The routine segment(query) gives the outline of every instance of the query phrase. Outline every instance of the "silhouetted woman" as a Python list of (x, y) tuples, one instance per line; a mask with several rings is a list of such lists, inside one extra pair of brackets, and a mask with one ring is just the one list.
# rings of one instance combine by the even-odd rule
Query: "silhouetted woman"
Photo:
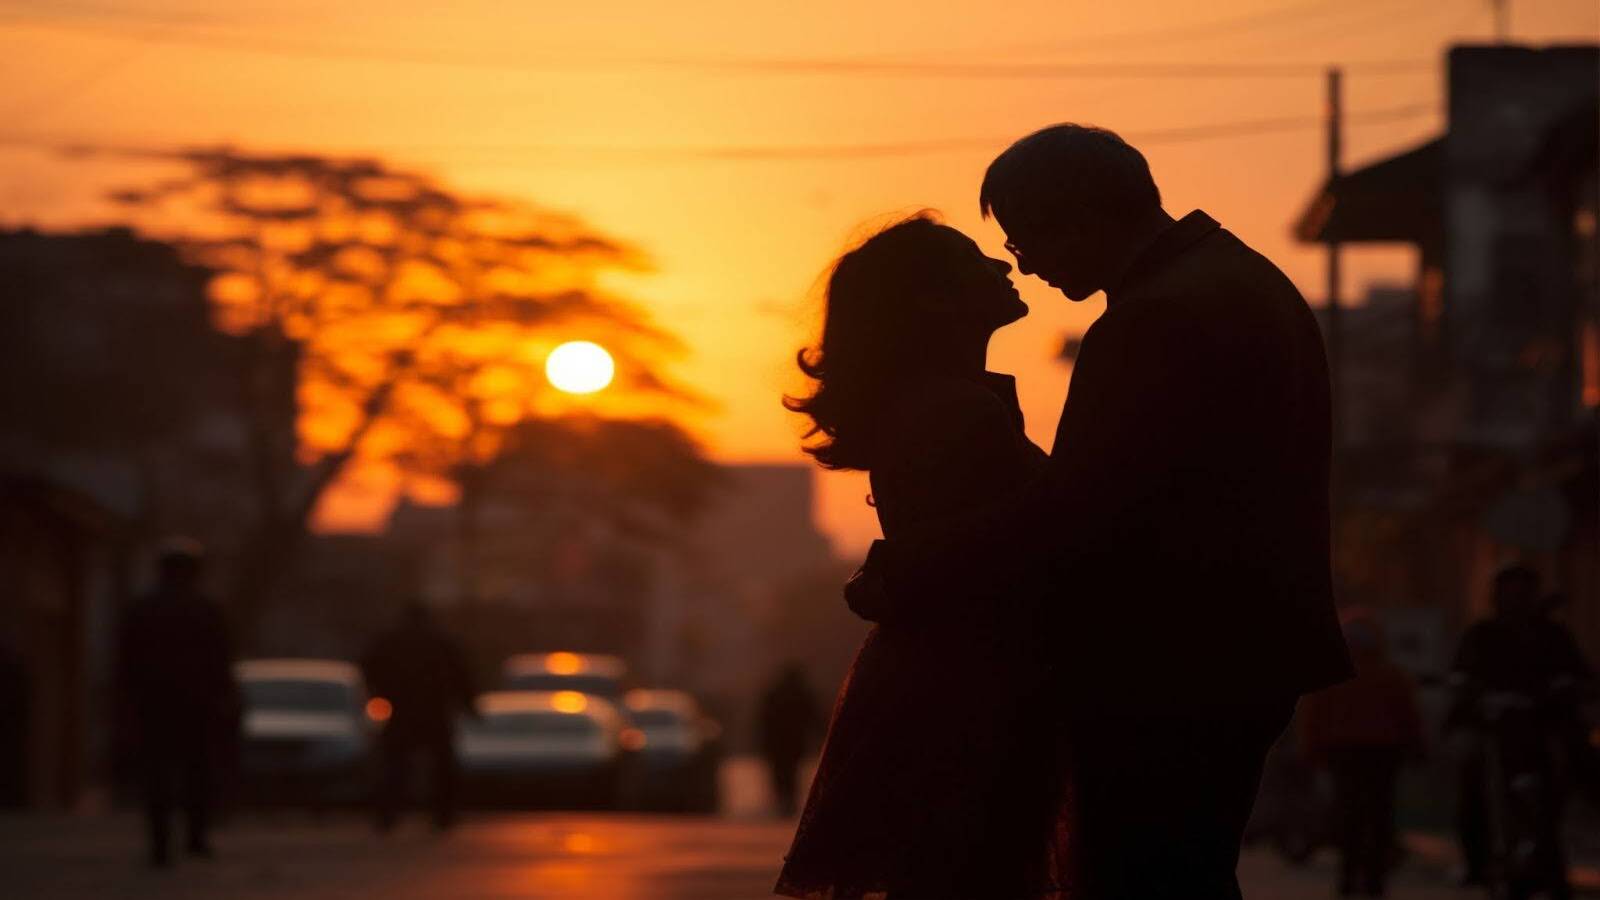
[[(1009, 573), (996, 573), (984, 596), (934, 604), (942, 612), (874, 626), (862, 646), (837, 698), (817, 774), (777, 887), (779, 895), (810, 898), (958, 898), (1066, 897), (1066, 806), (1059, 784), (1062, 765), (1041, 693), (1044, 671), (1023, 583)], [(883, 230), (838, 260), (829, 280), (821, 346), (799, 354), (799, 366), (816, 384), (810, 396), (786, 399), (786, 407), (812, 419), (810, 454), (825, 468), (867, 470), (881, 528), (891, 541), (948, 516), (1002, 502), (1033, 484), (1047, 457), (1024, 436), (1013, 380), (984, 370), (991, 334), (1028, 312), (1008, 276), (1010, 264), (987, 257), (968, 237), (921, 214)]]

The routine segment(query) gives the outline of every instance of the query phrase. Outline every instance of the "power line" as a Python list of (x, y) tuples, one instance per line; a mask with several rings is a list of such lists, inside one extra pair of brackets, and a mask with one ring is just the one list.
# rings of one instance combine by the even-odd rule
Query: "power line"
[[(840, 59), (732, 59), (721, 61), (707, 59), (691, 61), (659, 60), (659, 64), (775, 74), (824, 74), (996, 79), (1069, 78), (1077, 77), (1146, 78), (1227, 78), (1300, 77), (1324, 73), (1327, 65), (1311, 63), (984, 63), (907, 62)], [(1434, 69), (1432, 62), (1393, 60), (1343, 64), (1347, 70), (1390, 74)]]
[(36, 123), (39, 117), (58, 110), (97, 87), (108, 78), (124, 68), (150, 49), (150, 43), (142, 40), (124, 52), (113, 55), (56, 90), (24, 103), (4, 114), (3, 121), (11, 123), (13, 127), (25, 127)]
[[(1231, 31), (1235, 34), (1262, 26), (1285, 24), (1301, 24), (1327, 13), (1341, 13), (1361, 8), (1350, 0), (1312, 0), (1295, 6), (1268, 10), (1185, 25), (1159, 27), (1093, 35), (1082, 35), (1060, 40), (1008, 45), (989, 49), (1010, 52), (1049, 52), (1110, 46), (1132, 43), (1161, 43), (1219, 33), (1226, 35)], [(1379, 0), (1379, 5), (1389, 9), (1391, 0)]]
[[(443, 66), (517, 72), (580, 71), (609, 71), (621, 67), (661, 68), (774, 75), (857, 75), (862, 76), (978, 79), (1141, 78), (1243, 78), (1319, 76), (1327, 66), (1313, 63), (1082, 63), (938, 62), (851, 58), (794, 58), (627, 56), (507, 61), (490, 59), (474, 54), (455, 54), (311, 41), (295, 38), (217, 32), (201, 33), (187, 27), (172, 26), (142, 33), (147, 40), (214, 50), (221, 49), (305, 59)], [(109, 27), (79, 22), (55, 22), (11, 17), (13, 24), (123, 38), (130, 36), (126, 27)], [(1344, 64), (1347, 70), (1383, 74), (1431, 71), (1435, 63), (1416, 60), (1376, 60)]]
[[(413, 151), (484, 153), (522, 159), (576, 157), (587, 163), (649, 163), (695, 161), (821, 161), (903, 157), (992, 148), (1008, 144), (1019, 135), (963, 137), (922, 141), (840, 144), (788, 145), (635, 146), (615, 145), (413, 145), (405, 148)], [(1267, 118), (1129, 132), (1124, 137), (1141, 144), (1171, 144), (1298, 131), (1321, 127), (1325, 123), (1321, 115)], [(173, 156), (173, 149), (107, 145), (14, 135), (0, 137), (0, 145), (27, 146), (70, 153), (105, 153), (147, 156)], [(1368, 124), (1402, 120), (1437, 111), (1437, 103), (1420, 103), (1355, 113), (1345, 119), (1351, 124)]]
[[(896, 52), (875, 59), (888, 65), (908, 57), (993, 53), (1050, 52), (1137, 43), (1155, 43), (1279, 24), (1304, 24), (1326, 14), (1360, 13), (1374, 4), (1353, 0), (1313, 0), (1297, 5), (1184, 25), (1075, 36), (1058, 40), (974, 48)], [(507, 64), (470, 55), (419, 54), (411, 50), (347, 44), (322, 44), (247, 34), (220, 34), (204, 19), (189, 18), (152, 20), (147, 16), (101, 15), (106, 24), (86, 23), (81, 17), (68, 20), (11, 15), (13, 23), (115, 36), (125, 35), (127, 27), (187, 25), (214, 29), (210, 38), (194, 33), (181, 42), (203, 46), (207, 39), (236, 48), (273, 53), (303, 53), (325, 58), (344, 58), (412, 63), (485, 66), (499, 68)], [(730, 60), (699, 60), (676, 58), (631, 59), (633, 63), (649, 65), (727, 65)], [(509, 64), (519, 68), (537, 69), (581, 65), (606, 65), (609, 61), (595, 56), (587, 62), (573, 60)], [(1375, 0), (1379, 10), (1388, 14), (1393, 12), (1393, 0)], [(629, 57), (613, 57), (608, 64), (628, 64)], [(762, 60), (731, 60), (735, 64), (761, 64)], [(873, 59), (856, 59), (844, 63), (871, 63)]]
[[(1021, 135), (1017, 134), (1001, 136), (952, 138), (923, 141), (819, 145), (637, 146), (600, 145), (415, 145), (407, 149), (418, 151), (480, 152), (510, 156), (575, 156), (598, 162), (597, 157), (641, 161), (722, 160), (731, 161), (810, 160), (833, 160), (916, 156), (1005, 146)], [(1326, 120), (1321, 115), (1243, 120), (1207, 125), (1185, 126), (1123, 133), (1126, 139), (1141, 144), (1169, 144), (1296, 131), (1322, 127)], [(1370, 124), (1403, 120), (1438, 111), (1436, 101), (1373, 110), (1346, 116), (1350, 124)]]
[[(1450, 10), (1446, 4), (1435, 2), (1415, 2), (1404, 4), (1390, 0), (1372, 6), (1352, 6), (1346, 11), (1353, 13), (1331, 21), (1316, 21), (1304, 20), (1288, 23), (1291, 27), (1274, 38), (1279, 44), (1297, 45), (1313, 39), (1323, 43), (1337, 44), (1368, 33), (1376, 28), (1392, 31), (1402, 24), (1422, 22)], [(1246, 45), (1258, 47), (1266, 40), (1266, 35), (1258, 35)]]

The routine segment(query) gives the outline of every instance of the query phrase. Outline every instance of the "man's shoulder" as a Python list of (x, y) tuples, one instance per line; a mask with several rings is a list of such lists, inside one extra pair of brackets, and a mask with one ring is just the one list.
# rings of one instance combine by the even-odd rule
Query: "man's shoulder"
[(1463, 630), (1460, 640), (1461, 645), (1477, 645), (1494, 639), (1503, 634), (1505, 629), (1504, 624), (1492, 618), (1484, 618), (1471, 623)]
[(1217, 228), (1171, 257), (1141, 280), (1134, 289), (1136, 293), (1165, 293), (1180, 285), (1189, 293), (1204, 293), (1214, 286), (1227, 285), (1236, 289), (1246, 287), (1253, 292), (1291, 291), (1298, 297), (1298, 291), (1284, 273), (1270, 260), (1225, 228)]
[(1541, 619), (1540, 624), (1542, 632), (1542, 639), (1551, 645), (1563, 648), (1570, 646), (1577, 647), (1577, 641), (1571, 629), (1561, 622), (1548, 619)]
[(1138, 304), (1142, 315), (1170, 320), (1189, 333), (1249, 331), (1264, 335), (1287, 330), (1305, 331), (1312, 312), (1296, 286), (1276, 265), (1225, 229), (1218, 229), (1191, 247), (1143, 285), (1141, 290), (1154, 302)]
[(1190, 276), (1203, 276), (1195, 284), (1201, 296), (1213, 295), (1235, 299), (1254, 299), (1279, 303), (1287, 301), (1304, 306), (1304, 300), (1297, 287), (1277, 265), (1226, 229), (1219, 229), (1196, 247), (1192, 257)]
[(223, 606), (213, 598), (205, 594), (196, 593), (186, 595), (177, 601), (184, 613), (193, 617), (209, 621), (214, 620), (219, 621), (224, 618)]

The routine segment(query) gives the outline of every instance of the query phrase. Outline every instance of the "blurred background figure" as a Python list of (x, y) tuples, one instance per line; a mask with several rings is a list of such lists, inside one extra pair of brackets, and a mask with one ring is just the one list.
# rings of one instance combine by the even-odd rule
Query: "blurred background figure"
[(1383, 896), (1395, 854), (1395, 798), (1398, 773), (1406, 757), (1421, 754), (1423, 731), (1416, 688), (1409, 675), (1390, 660), (1381, 625), (1369, 612), (1355, 611), (1345, 616), (1344, 631), (1356, 670), (1354, 679), (1303, 699), (1300, 707), (1301, 748), (1310, 763), (1331, 775), (1336, 833), (1341, 859), (1339, 894)]
[(757, 712), (758, 748), (768, 768), (772, 789), (780, 816), (789, 817), (796, 813), (800, 764), (812, 746), (813, 740), (820, 732), (824, 723), (819, 705), (800, 664), (791, 660), (784, 664), (762, 693)]
[(430, 805), (435, 826), (442, 831), (454, 824), (458, 772), (454, 744), (456, 719), (463, 714), (475, 716), (475, 690), (459, 646), (439, 628), (429, 610), (415, 601), (405, 608), (397, 625), (376, 640), (363, 657), (361, 665), (379, 720), (385, 720), (379, 743), (380, 771), (375, 802), (378, 831), (388, 833), (395, 825), (409, 789), (411, 769), (419, 757), (424, 760), (429, 776)]
[[(1592, 710), (1586, 709), (1596, 697), (1598, 686), (1580, 646), (1574, 645), (1584, 672), (1573, 685), (1552, 724), (1557, 732), (1556, 742), (1571, 785), (1590, 806), (1600, 810), (1600, 751), (1595, 742), (1596, 734), (1592, 726)], [(1551, 621), (1570, 636), (1572, 631), (1553, 618), (1569, 605), (1569, 596), (1559, 592), (1550, 592), (1540, 601), (1545, 616), (1552, 617)]]
[(0, 809), (13, 809), (22, 807), (26, 800), (25, 770), (27, 747), (27, 725), (29, 720), (27, 671), (19, 655), (4, 643), (0, 643), (0, 722), (7, 723), (5, 728), (0, 729)]
[(156, 586), (127, 609), (118, 636), (116, 683), (121, 693), (119, 705), (133, 740), (142, 779), (148, 821), (150, 862), (159, 868), (171, 865), (170, 824), (174, 805), (181, 802), (186, 819), (188, 854), (201, 857), (213, 855), (208, 833), (216, 759), (238, 721), (236, 690), (232, 676), (230, 643), (221, 609), (200, 591), (205, 552), (198, 543), (185, 539), (168, 540), (158, 558)]
[(1567, 789), (1561, 776), (1560, 756), (1569, 751), (1581, 699), (1592, 691), (1593, 673), (1568, 629), (1549, 617), (1555, 608), (1541, 592), (1540, 574), (1525, 565), (1512, 565), (1495, 575), (1492, 616), (1469, 627), (1462, 637), (1451, 674), (1455, 695), (1446, 728), (1466, 736), (1459, 783), (1458, 825), (1467, 883), (1485, 883), (1494, 877), (1505, 881), (1509, 897), (1529, 896), (1541, 890), (1551, 897), (1570, 897), (1561, 822)]

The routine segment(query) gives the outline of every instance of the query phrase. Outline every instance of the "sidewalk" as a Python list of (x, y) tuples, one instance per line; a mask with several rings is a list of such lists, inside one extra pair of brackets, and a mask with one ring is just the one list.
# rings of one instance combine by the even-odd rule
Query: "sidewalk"
[[(1460, 852), (1454, 841), (1447, 837), (1431, 832), (1412, 831), (1405, 833), (1402, 840), (1416, 862), (1448, 872), (1457, 870), (1460, 864)], [(1600, 865), (1590, 861), (1572, 863), (1569, 869), (1569, 879), (1575, 891), (1585, 894), (1600, 895)]]

